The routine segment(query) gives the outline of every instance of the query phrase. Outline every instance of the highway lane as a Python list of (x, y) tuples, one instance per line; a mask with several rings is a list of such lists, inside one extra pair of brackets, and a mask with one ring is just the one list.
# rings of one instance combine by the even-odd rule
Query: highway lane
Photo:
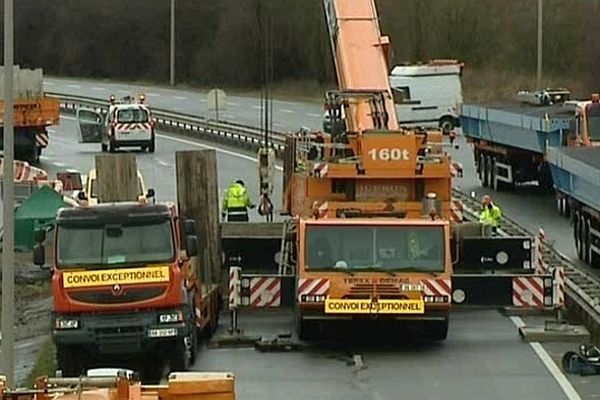
[[(568, 398), (529, 345), (519, 340), (512, 322), (495, 311), (463, 311), (453, 313), (448, 341), (441, 343), (419, 343), (400, 339), (393, 345), (345, 343), (342, 338), (334, 345), (318, 345), (299, 352), (285, 353), (261, 353), (252, 349), (215, 348), (201, 353), (194, 368), (204, 371), (232, 371), (236, 374), (237, 399), (246, 400), (271, 398), (300, 399), (399, 399), (410, 398), (427, 400), (482, 399), (491, 400), (510, 399), (547, 400)], [(263, 313), (250, 315), (242, 313), (239, 323), (247, 335), (262, 334), (272, 335), (293, 330), (293, 317), (288, 314)], [(352, 363), (353, 355), (360, 355), (363, 365)], [(221, 330), (226, 330), (222, 323)]]
[[(215, 118), (215, 112), (209, 110), (205, 91), (185, 90), (125, 84), (88, 81), (72, 79), (52, 78), (45, 77), (44, 84), (45, 91), (83, 96), (107, 100), (112, 93), (119, 98), (128, 95), (146, 94), (149, 106), (211, 118)], [(273, 104), (273, 130), (297, 130), (303, 126), (312, 129), (318, 129), (322, 123), (323, 107), (320, 101), (312, 103), (304, 103), (276, 100)], [(219, 112), (219, 119), (254, 126), (260, 126), (261, 117), (259, 99), (237, 95), (227, 96), (227, 108)]]
[[(176, 197), (175, 151), (215, 148), (209, 144), (205, 144), (188, 137), (168, 135), (158, 132), (156, 151), (152, 154), (134, 149), (123, 148), (123, 152), (130, 151), (136, 154), (136, 160), (145, 180), (147, 186), (155, 189), (158, 201), (174, 201)], [(63, 116), (59, 126), (53, 127), (50, 133), (50, 141), (49, 146), (42, 155), (40, 167), (48, 171), (50, 175), (56, 177), (56, 172), (72, 170), (85, 174), (94, 167), (94, 156), (101, 153), (100, 144), (87, 144), (79, 143), (76, 128), (76, 123), (73, 117)], [(255, 203), (259, 200), (258, 179), (258, 169), (253, 155), (245, 153), (240, 157), (237, 150), (220, 147), (217, 151), (217, 159), (220, 201), (225, 190), (234, 179), (243, 179), (252, 199)], [(280, 171), (276, 171), (273, 200), (276, 210), (281, 209), (281, 187), (282, 179)], [(250, 216), (251, 220), (257, 221), (261, 218), (255, 211), (251, 211)]]
[[(530, 231), (535, 232), (542, 225), (549, 240), (554, 241), (555, 247), (577, 264), (581, 265), (577, 259), (569, 220), (559, 216), (556, 212), (554, 200), (552, 196), (538, 192), (535, 186), (518, 187), (515, 192), (495, 192), (481, 186), (475, 172), (471, 147), (465, 143), (463, 136), (457, 139), (460, 149), (451, 151), (453, 158), (462, 163), (465, 169), (464, 177), (456, 180), (455, 185), (466, 192), (475, 191), (479, 194), (490, 193), (506, 213)], [(161, 108), (201, 115), (206, 113), (205, 93), (202, 92), (144, 86), (89, 81), (73, 78), (45, 78), (45, 90), (88, 96), (105, 99), (113, 92), (117, 95), (123, 95), (145, 91), (148, 95), (148, 102)], [(295, 130), (302, 126), (317, 129), (321, 127), (322, 104), (317, 100), (313, 103), (306, 103), (283, 101), (276, 101), (274, 107), (274, 129)], [(229, 96), (230, 106), (223, 118), (231, 117), (232, 122), (246, 123), (258, 126), (260, 122), (259, 113), (257, 109), (258, 100), (250, 97)]]

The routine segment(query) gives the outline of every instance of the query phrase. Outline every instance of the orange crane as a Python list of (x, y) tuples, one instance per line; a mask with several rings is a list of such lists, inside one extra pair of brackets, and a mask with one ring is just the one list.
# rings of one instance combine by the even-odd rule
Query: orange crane
[[(329, 133), (301, 131), (286, 137), (283, 180), (283, 210), (291, 218), (283, 224), (284, 234), (277, 256), (278, 270), (276, 275), (264, 274), (270, 244), (267, 230), (256, 224), (246, 225), (246, 236), (240, 233), (242, 227), (224, 223), (222, 235), (227, 256), (242, 254), (230, 266), (230, 307), (236, 312), (240, 305), (255, 307), (290, 306), (294, 309), (299, 338), (319, 337), (333, 326), (370, 321), (384, 326), (403, 327), (413, 325), (423, 326), (423, 335), (441, 341), (447, 337), (451, 304), (537, 306), (549, 306), (547, 299), (552, 296), (542, 277), (530, 275), (531, 257), (531, 238), (486, 238), (479, 224), (459, 224), (462, 220), (452, 196), (452, 179), (455, 167), (444, 148), (442, 132), (400, 128), (388, 79), (389, 39), (381, 35), (374, 0), (323, 0), (340, 90), (326, 92), (325, 106), (330, 118)], [(535, 279), (530, 287), (541, 288), (539, 292), (523, 294), (520, 279)], [(482, 270), (518, 270), (516, 274), (488, 275), (482, 285)], [(480, 273), (461, 276), (454, 273), (454, 267)], [(265, 239), (260, 248), (257, 240), (243, 242), (247, 238)], [(260, 273), (251, 274), (253, 268)]]
[(390, 42), (388, 36), (381, 36), (375, 5), (372, 0), (324, 0), (325, 9), (340, 90), (326, 93), (326, 106), (334, 126), (331, 134), (298, 134), (288, 138), (285, 166), (284, 204), (290, 215), (297, 217), (297, 264), (298, 330), (301, 337), (308, 337), (328, 321), (368, 318), (374, 313), (384, 314), (387, 320), (427, 321), (434, 339), (446, 339), (450, 306), (450, 279), (452, 272), (450, 253), (451, 185), (451, 160), (441, 147), (441, 133), (418, 130), (404, 130), (399, 127), (388, 77)]

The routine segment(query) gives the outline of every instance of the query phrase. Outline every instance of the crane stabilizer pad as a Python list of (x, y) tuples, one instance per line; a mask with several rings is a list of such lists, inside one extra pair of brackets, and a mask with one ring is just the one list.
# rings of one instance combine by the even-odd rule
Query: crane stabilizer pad
[(548, 321), (544, 326), (523, 326), (519, 328), (519, 333), (525, 342), (575, 342), (588, 343), (590, 339), (589, 332), (584, 325), (557, 324), (552, 321)]
[(271, 340), (265, 340), (265, 339), (255, 342), (255, 349), (262, 352), (284, 352), (299, 351), (304, 350), (307, 346), (300, 343), (292, 340), (292, 334), (288, 334), (284, 335), (280, 335), (275, 338)]
[(261, 336), (253, 335), (246, 335), (241, 331), (232, 333), (227, 332), (217, 337), (210, 341), (209, 346), (211, 348), (227, 348), (254, 347), (257, 342), (261, 341)]

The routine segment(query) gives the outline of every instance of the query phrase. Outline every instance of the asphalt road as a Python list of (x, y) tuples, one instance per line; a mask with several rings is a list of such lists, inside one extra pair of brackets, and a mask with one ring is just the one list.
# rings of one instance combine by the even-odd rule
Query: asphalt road
[[(561, 374), (553, 375), (548, 367), (530, 346), (520, 340), (513, 322), (492, 310), (454, 314), (448, 341), (441, 345), (427, 346), (409, 344), (391, 348), (365, 347), (351, 350), (360, 354), (367, 368), (357, 370), (346, 364), (348, 350), (313, 349), (297, 354), (261, 354), (248, 349), (222, 349), (208, 350), (200, 354), (197, 368), (203, 370), (230, 370), (236, 373), (238, 399), (262, 399), (266, 397), (307, 398), (366, 398), (383, 399), (405, 397), (417, 397), (427, 399), (537, 399), (577, 399), (577, 395), (567, 397), (557, 382), (565, 379)], [(568, 253), (571, 246), (568, 222), (555, 214), (552, 199), (532, 194), (523, 197), (502, 193), (493, 195), (505, 212), (533, 231), (542, 221), (550, 238), (558, 238), (556, 247)], [(160, 135), (155, 154), (138, 153), (138, 162), (149, 186), (156, 188), (158, 200), (172, 200), (175, 196), (174, 151), (211, 146), (190, 139)], [(69, 169), (85, 172), (93, 166), (93, 155), (99, 153), (99, 145), (77, 144), (74, 121), (64, 117), (60, 125), (51, 132), (51, 144), (42, 157), (42, 167), (52, 172)], [(234, 179), (240, 177), (245, 180), (252, 196), (257, 197), (257, 171), (253, 154), (240, 154), (234, 149), (220, 149), (218, 155), (220, 185), (222, 190)], [(103, 98), (112, 92), (123, 94), (129, 88), (122, 85), (91, 84), (83, 81), (52, 79), (48, 90), (86, 95), (98, 92), (96, 97)], [(295, 129), (303, 125), (316, 128), (320, 125), (320, 117), (311, 124), (307, 123), (309, 113), (320, 109), (318, 103), (306, 105), (282, 102), (291, 112), (277, 110), (274, 117), (283, 129)], [(185, 107), (190, 107), (190, 100), (177, 100), (194, 94), (166, 89), (145, 88), (149, 104), (186, 112)], [(456, 183), (464, 190), (483, 193), (474, 173), (471, 151), (459, 137), (460, 150), (451, 150), (455, 158), (463, 163), (466, 175)], [(260, 318), (243, 320), (245, 328), (273, 334), (294, 329), (290, 317), (266, 321)], [(255, 103), (254, 99), (229, 97), (237, 106), (230, 106), (234, 121), (251, 123), (254, 113), (245, 109)], [(586, 385), (586, 398), (592, 398), (600, 389), (597, 381), (569, 376), (570, 381), (578, 390)], [(555, 359), (572, 346), (559, 344), (552, 348), (552, 355)], [(274, 203), (280, 205), (281, 179), (278, 174)]]

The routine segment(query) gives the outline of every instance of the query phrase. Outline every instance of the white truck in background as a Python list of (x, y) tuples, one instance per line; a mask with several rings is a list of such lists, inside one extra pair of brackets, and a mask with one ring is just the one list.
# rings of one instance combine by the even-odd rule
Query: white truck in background
[(460, 106), (463, 102), (461, 78), (464, 64), (454, 60), (433, 60), (426, 64), (416, 64), (398, 65), (393, 68), (390, 74), (390, 83), (393, 92), (398, 118), (402, 126), (411, 127), (419, 126), (427, 128), (441, 128), (445, 133), (449, 133), (453, 128), (460, 126), (459, 117)]

